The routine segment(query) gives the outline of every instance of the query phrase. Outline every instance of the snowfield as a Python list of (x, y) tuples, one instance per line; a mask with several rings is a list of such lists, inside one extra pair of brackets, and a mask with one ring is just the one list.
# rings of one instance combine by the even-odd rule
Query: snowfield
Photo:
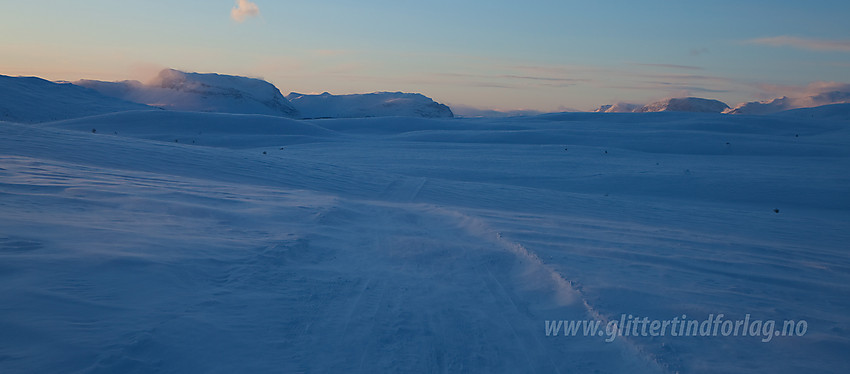
[[(435, 119), (396, 117), (299, 121), (264, 115), (139, 110), (39, 124), (0, 122), (0, 373), (297, 373), (301, 372), (710, 373), (845, 373), (850, 349), (850, 126), (845, 105), (787, 115), (760, 116), (683, 113), (569, 113), (505, 119)], [(603, 336), (546, 336), (545, 320), (618, 320), (622, 314), (665, 320), (684, 315), (698, 321), (720, 312), (728, 319), (806, 320), (808, 328), (804, 336), (749, 337), (618, 337), (608, 344)]]
[(354, 118), (400, 116), (434, 118), (450, 118), (454, 116), (452, 110), (447, 106), (436, 102), (422, 94), (395, 92), (380, 92), (365, 94), (333, 95), (327, 92), (316, 95), (301, 94), (293, 92), (285, 97), (301, 112), (302, 118), (316, 119), (323, 118)]

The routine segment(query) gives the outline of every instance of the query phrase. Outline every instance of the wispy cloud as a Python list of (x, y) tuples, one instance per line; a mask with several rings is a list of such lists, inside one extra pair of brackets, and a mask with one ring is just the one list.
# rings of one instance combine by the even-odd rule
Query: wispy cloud
[(322, 57), (332, 57), (346, 55), (353, 53), (351, 50), (335, 49), (318, 49), (311, 51), (315, 54)]
[(804, 86), (784, 85), (762, 84), (757, 87), (765, 93), (773, 97), (784, 96), (794, 97), (813, 96), (825, 93), (838, 91), (845, 92), (850, 92), (850, 83), (838, 82), (829, 82), (820, 81), (810, 83)]
[(702, 47), (704, 48), (696, 48), (692, 49), (689, 51), (689, 55), (694, 56), (699, 56), (703, 54), (707, 54), (710, 52), (709, 49)]
[(254, 3), (250, 1), (246, 0), (236, 0), (236, 6), (232, 8), (231, 13), (231, 18), (235, 21), (240, 23), (251, 17), (258, 16), (260, 12), (259, 7)]
[(716, 89), (693, 85), (689, 85), (675, 82), (656, 81), (658, 82), (646, 82), (655, 88), (672, 89), (684, 92), (688, 92), (688, 94), (693, 92), (710, 93), (724, 93), (729, 92), (729, 90), (723, 89)]
[(576, 78), (514, 74), (488, 74), (466, 73), (433, 73), (433, 77), (449, 79), (458, 82), (463, 82), (468, 85), (478, 87), (507, 88), (516, 88), (533, 86), (536, 87), (550, 87), (559, 88), (573, 86), (579, 83), (588, 81), (588, 79)]
[(779, 47), (789, 47), (817, 51), (829, 51), (850, 52), (850, 40), (828, 40), (796, 37), (792, 36), (776, 36), (774, 37), (757, 38), (746, 41), (747, 43)]
[(667, 68), (671, 69), (694, 70), (704, 70), (703, 68), (696, 66), (669, 64), (645, 63), (631, 63), (630, 65), (638, 66), (651, 67)]

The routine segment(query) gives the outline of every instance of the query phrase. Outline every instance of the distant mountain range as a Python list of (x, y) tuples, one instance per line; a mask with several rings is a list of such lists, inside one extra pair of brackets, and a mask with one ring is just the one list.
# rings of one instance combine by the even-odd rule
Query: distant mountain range
[[(344, 95), (291, 93), (285, 96), (273, 84), (261, 79), (210, 73), (189, 73), (165, 68), (150, 82), (129, 81), (111, 82), (88, 80), (73, 82), (51, 82), (40, 78), (0, 76), (0, 121), (27, 123), (48, 122), (130, 110), (162, 110), (264, 115), (297, 119), (326, 118), (355, 118), (397, 116), (435, 118), (449, 118), (454, 116), (452, 109), (419, 93), (387, 92)], [(687, 112), (760, 115), (833, 104), (850, 103), (850, 85), (830, 84), (812, 85), (810, 93), (792, 97), (780, 97), (768, 101), (743, 103), (731, 108), (721, 101), (696, 97), (670, 98), (644, 105), (623, 103), (602, 106), (594, 111), (608, 113)], [(533, 111), (515, 112), (478, 111), (462, 108), (466, 116), (500, 116), (541, 114)]]
[(597, 112), (616, 113), (631, 112), (639, 113), (652, 112), (664, 112), (668, 111), (683, 112), (716, 113), (720, 113), (729, 108), (727, 104), (717, 100), (692, 97), (684, 98), (670, 98), (654, 102), (643, 106), (635, 104), (623, 103), (619, 103), (612, 105), (605, 105), (594, 111)]
[(347, 95), (332, 95), (328, 93), (313, 95), (293, 93), (286, 97), (272, 84), (261, 79), (219, 74), (189, 73), (166, 68), (149, 82), (129, 81), (111, 82), (92, 80), (81, 80), (73, 83), (48, 81), (40, 78), (0, 76), (0, 121), (31, 123), (56, 121), (131, 110), (161, 110), (242, 114), (256, 114), (297, 119), (306, 118), (346, 118), (399, 116), (422, 117), (454, 117), (450, 108), (418, 93), (387, 92)]
[(414, 93), (390, 92), (381, 92), (365, 94), (335, 95), (326, 92), (318, 95), (302, 94), (293, 92), (286, 97), (301, 113), (303, 118), (355, 118), (385, 116), (401, 116), (435, 118), (453, 117), (452, 110), (447, 106), (436, 102), (422, 94)]
[(758, 115), (767, 115), (800, 108), (812, 108), (826, 105), (850, 103), (850, 84), (846, 87), (820, 92), (806, 94), (793, 97), (784, 96), (765, 101), (756, 101), (742, 103), (730, 108), (726, 103), (717, 100), (692, 97), (678, 98), (670, 98), (644, 105), (628, 103), (620, 103), (600, 106), (595, 112), (615, 113), (646, 112), (664, 112), (668, 111), (737, 114)]
[(793, 109), (802, 108), (808, 108), (826, 105), (850, 103), (850, 86), (847, 91), (839, 90), (834, 90), (801, 96), (795, 97), (789, 97), (785, 96), (766, 101), (742, 103), (727, 111), (727, 113), (734, 114), (770, 114)]

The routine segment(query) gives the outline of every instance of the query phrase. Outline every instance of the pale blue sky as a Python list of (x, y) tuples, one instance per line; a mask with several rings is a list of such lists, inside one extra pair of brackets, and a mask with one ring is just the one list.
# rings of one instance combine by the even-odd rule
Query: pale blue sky
[(254, 1), (261, 12), (240, 22), (231, 19), (232, 0), (180, 1), (61, 1), (55, 0), (1, 1), (0, 19), (0, 75), (38, 75), (51, 80), (101, 79), (108, 80), (134, 79), (145, 80), (162, 68), (263, 77), (283, 91), (349, 93), (377, 91), (420, 92), (444, 103), (495, 109), (533, 109), (549, 111), (566, 108), (587, 109), (615, 101), (642, 102), (669, 96), (689, 95), (721, 99), (730, 104), (791, 92), (810, 83), (820, 81), (850, 83), (850, 3), (843, 1), (603, 1), (589, 2), (567, 1), (347, 1)]

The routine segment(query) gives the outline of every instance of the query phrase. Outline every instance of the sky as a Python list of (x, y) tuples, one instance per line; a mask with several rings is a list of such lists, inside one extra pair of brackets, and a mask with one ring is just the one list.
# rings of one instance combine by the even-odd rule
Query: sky
[(345, 94), (381, 91), (419, 92), (449, 106), (502, 110), (586, 110), (616, 102), (644, 103), (667, 97), (694, 96), (718, 99), (731, 104), (788, 95), (820, 82), (850, 83), (850, 2), (844, 1), (574, 1), (508, 1), (306, 0), (296, 1), (170, 0), (120, 1), (0, 0), (0, 74), (36, 76), (51, 80), (149, 80), (165, 67), (192, 72), (210, 72), (264, 78), (277, 86), (285, 96), (288, 92)]

